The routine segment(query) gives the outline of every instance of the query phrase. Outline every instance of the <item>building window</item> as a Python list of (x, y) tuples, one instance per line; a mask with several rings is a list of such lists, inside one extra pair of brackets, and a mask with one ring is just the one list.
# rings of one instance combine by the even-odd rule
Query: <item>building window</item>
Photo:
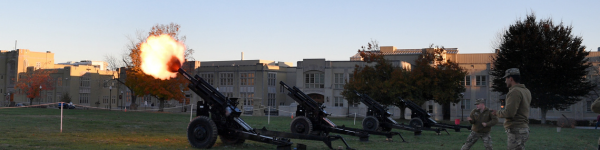
[(208, 84), (213, 85), (214, 85), (214, 74), (210, 73), (202, 73), (204, 74), (200, 74), (200, 77), (204, 79)]
[(239, 95), (243, 98), (244, 104), (244, 105), (248, 106), (248, 105), (252, 106), (253, 104), (253, 99), (254, 93), (253, 93), (247, 92), (249, 93), (239, 93), (242, 95)]
[(47, 102), (54, 102), (53, 99), (53, 95), (51, 93), (47, 93), (47, 97), (46, 95), (47, 99)]
[(305, 88), (324, 88), (324, 74), (316, 73), (314, 74), (305, 74)]
[(254, 73), (240, 73), (240, 83), (241, 85), (245, 85), (249, 86), (254, 85)]
[(433, 106), (434, 105), (430, 104), (428, 106), (428, 113), (433, 113)]
[(41, 63), (40, 62), (36, 62), (36, 69), (40, 69), (41, 67)]
[(586, 107), (587, 105), (586, 110), (586, 112), (592, 112), (591, 108), (592, 102), (593, 101), (588, 101), (590, 100), (586, 101)]
[(220, 85), (228, 86), (232, 86), (233, 84), (233, 73), (220, 73)]
[(476, 76), (476, 85), (479, 86), (485, 86), (486, 84), (486, 76), (481, 75), (477, 75), (479, 76)]
[(465, 76), (464, 80), (462, 81), (462, 85), (469, 86), (471, 85), (471, 80), (470, 76)]
[(344, 101), (343, 97), (334, 97), (334, 107), (343, 107), (344, 103)]
[(337, 89), (343, 89), (345, 81), (344, 76), (344, 74), (342, 73), (335, 73), (334, 76), (334, 88)]
[(103, 103), (108, 103), (109, 99), (108, 101), (109, 97), (110, 96), (103, 96)]
[(80, 94), (79, 103), (88, 103), (89, 101), (89, 93), (80, 93), (79, 96)]
[(221, 92), (223, 96), (224, 94), (224, 96), (229, 98), (233, 97), (233, 93), (231, 92)]
[(276, 73), (268, 73), (268, 86), (275, 86), (276, 84)]
[(465, 108), (464, 109), (468, 110), (472, 109), (470, 108), (471, 106), (470, 99), (464, 99), (461, 101), (461, 105), (464, 105)]
[(83, 87), (90, 87), (90, 79), (89, 75), (86, 74), (86, 75), (81, 76), (80, 79), (80, 86)]
[(352, 78), (353, 80), (353, 74), (348, 74), (349, 78), (350, 79), (346, 81), (349, 82)]
[(275, 100), (276, 94), (274, 93), (268, 93), (268, 106), (271, 106), (269, 107), (275, 108), (276, 104), (276, 98)]
[(62, 93), (61, 92), (57, 92), (55, 93), (56, 97), (56, 100), (60, 102), (62, 99), (61, 100)]
[(111, 103), (114, 104), (116, 103), (116, 96), (111, 96)]

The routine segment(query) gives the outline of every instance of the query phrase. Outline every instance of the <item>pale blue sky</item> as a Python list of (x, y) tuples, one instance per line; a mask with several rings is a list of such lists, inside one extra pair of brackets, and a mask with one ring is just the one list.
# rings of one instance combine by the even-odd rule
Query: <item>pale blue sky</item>
[(55, 55), (56, 62), (87, 60), (103, 60), (104, 54), (121, 55), (128, 41), (127, 36), (134, 36), (137, 30), (148, 31), (154, 24), (167, 24), (173, 22), (181, 25), (181, 34), (187, 36), (186, 44), (195, 50), (194, 59), (201, 61), (239, 60), (241, 51), (245, 53), (245, 59), (258, 59), (293, 62), (308, 58), (324, 58), (328, 60), (348, 60), (360, 46), (365, 45), (372, 39), (379, 41), (381, 46), (394, 46), (405, 49), (422, 48), (428, 47), (430, 43), (451, 48), (459, 48), (460, 53), (485, 53), (492, 52), (491, 43), (497, 33), (533, 11), (540, 18), (553, 18), (555, 22), (563, 22), (574, 27), (573, 34), (584, 38), (583, 44), (590, 50), (596, 51), (600, 45), (600, 0), (582, 1), (399, 1), (331, 1), (327, 0), (311, 1), (307, 0), (249, 1), (136, 1), (130, 0), (104, 1), (29, 0), (9, 1), (1, 0), (0, 5), (0, 50), (14, 50), (15, 40), (18, 40), (17, 48), (35, 51), (52, 51)]

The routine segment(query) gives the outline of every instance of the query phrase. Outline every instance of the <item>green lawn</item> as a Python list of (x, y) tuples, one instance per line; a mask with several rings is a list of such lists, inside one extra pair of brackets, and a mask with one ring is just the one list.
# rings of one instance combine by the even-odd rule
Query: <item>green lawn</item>
[[(191, 149), (186, 137), (186, 128), (189, 121), (189, 114), (180, 114), (145, 112), (129, 112), (98, 110), (64, 110), (64, 118), (63, 133), (60, 133), (60, 109), (20, 108), (16, 109), (0, 109), (0, 149)], [(422, 136), (413, 136), (412, 132), (394, 129), (393, 131), (401, 132), (408, 143), (401, 142), (400, 138), (394, 137), (394, 142), (387, 142), (383, 136), (371, 135), (369, 142), (360, 142), (357, 137), (342, 135), (349, 143), (352, 148), (360, 149), (459, 149), (468, 136), (469, 131), (458, 132), (450, 131), (450, 135), (437, 135), (430, 131), (424, 131)], [(531, 125), (531, 133), (526, 149), (596, 149), (600, 130), (568, 129), (563, 129), (558, 134), (554, 126)], [(242, 118), (249, 124), (255, 128), (261, 128), (265, 125), (269, 130), (289, 131), (290, 117), (271, 117), (271, 122), (267, 125), (267, 117), (257, 117), (243, 116)], [(275, 149), (275, 146), (258, 142), (248, 141), (241, 145), (224, 145), (218, 140), (216, 144), (212, 149)], [(492, 128), (493, 147), (497, 149), (506, 149), (506, 136), (500, 124)], [(353, 118), (329, 118), (338, 125), (345, 125), (349, 127), (361, 128), (362, 118), (357, 118), (357, 125), (353, 125)], [(306, 144), (309, 149), (324, 149), (328, 148), (322, 142), (292, 139), (292, 142)], [(478, 141), (472, 149), (484, 149), (482, 141)], [(334, 147), (343, 146), (340, 140), (332, 142)]]

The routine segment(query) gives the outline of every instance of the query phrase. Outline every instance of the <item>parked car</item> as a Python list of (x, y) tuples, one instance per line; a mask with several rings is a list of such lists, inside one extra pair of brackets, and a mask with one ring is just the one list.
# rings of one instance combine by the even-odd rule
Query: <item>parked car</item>
[(19, 107), (26, 106), (26, 105), (22, 103), (18, 103), (14, 105), (16, 106), (14, 107)]
[[(58, 103), (58, 107), (59, 109), (63, 108), (68, 109), (75, 109), (75, 106), (68, 103), (62, 103)], [(64, 104), (64, 107), (60, 107), (63, 105), (61, 104)]]

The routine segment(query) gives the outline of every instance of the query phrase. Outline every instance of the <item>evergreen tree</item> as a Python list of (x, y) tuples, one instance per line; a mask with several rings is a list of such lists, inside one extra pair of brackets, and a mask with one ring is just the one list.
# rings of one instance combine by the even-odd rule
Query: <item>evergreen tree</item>
[(493, 59), (493, 66), (490, 73), (494, 77), (492, 87), (493, 91), (500, 92), (504, 94), (508, 93), (508, 89), (505, 82), (504, 75), (506, 70), (510, 68), (519, 68), (521, 75), (521, 83), (525, 85), (530, 91), (532, 95), (531, 107), (541, 109), (542, 123), (545, 123), (547, 111), (553, 109), (565, 109), (569, 106), (582, 100), (583, 96), (587, 95), (596, 85), (585, 80), (585, 76), (589, 73), (586, 69), (591, 66), (586, 57), (589, 53), (585, 51), (585, 46), (581, 45), (583, 38), (571, 35), (572, 26), (566, 26), (561, 22), (557, 25), (550, 19), (541, 19), (537, 21), (535, 14), (531, 13), (523, 20), (518, 20), (507, 29), (502, 35), (499, 42), (497, 55)]

